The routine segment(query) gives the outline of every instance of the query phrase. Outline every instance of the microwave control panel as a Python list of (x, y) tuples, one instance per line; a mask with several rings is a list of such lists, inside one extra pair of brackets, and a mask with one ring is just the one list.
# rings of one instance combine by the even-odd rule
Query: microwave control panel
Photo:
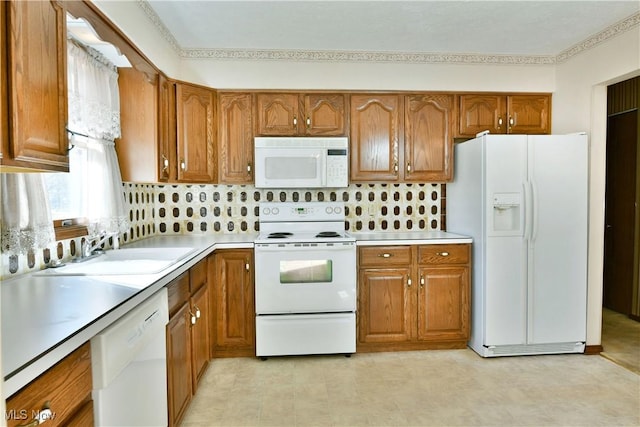
[(346, 149), (328, 149), (326, 160), (326, 187), (347, 187), (349, 175), (348, 172), (348, 157)]

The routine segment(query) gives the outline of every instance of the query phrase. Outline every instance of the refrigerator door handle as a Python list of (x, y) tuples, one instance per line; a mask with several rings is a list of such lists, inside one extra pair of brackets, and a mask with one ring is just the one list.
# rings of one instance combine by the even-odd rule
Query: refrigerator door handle
[(528, 241), (531, 239), (531, 230), (532, 214), (531, 210), (532, 206), (530, 184), (528, 181), (522, 184), (524, 196), (524, 239)]
[(532, 214), (531, 216), (532, 222), (531, 231), (532, 229), (531, 236), (531, 242), (533, 243), (537, 236), (537, 229), (538, 231), (537, 222), (538, 218), (537, 217), (537, 203), (538, 199), (537, 196), (537, 186), (535, 185), (535, 181), (530, 181), (531, 189), (532, 208), (531, 210)]

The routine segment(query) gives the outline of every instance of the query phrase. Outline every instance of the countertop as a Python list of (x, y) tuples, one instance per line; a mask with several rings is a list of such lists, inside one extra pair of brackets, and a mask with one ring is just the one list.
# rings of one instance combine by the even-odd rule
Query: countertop
[[(240, 248), (252, 248), (257, 234), (253, 233), (234, 234), (154, 236), (122, 246), (129, 248), (186, 247), (198, 248), (191, 255), (157, 274), (121, 276), (44, 276), (36, 272), (5, 280), (1, 283), (2, 319), (2, 363), (4, 382), (2, 390), (5, 399), (27, 384), (74, 350), (217, 249)], [(430, 231), (426, 232), (364, 232), (350, 233), (357, 238), (357, 245), (389, 245), (422, 244), (471, 243), (471, 238), (448, 232)]]

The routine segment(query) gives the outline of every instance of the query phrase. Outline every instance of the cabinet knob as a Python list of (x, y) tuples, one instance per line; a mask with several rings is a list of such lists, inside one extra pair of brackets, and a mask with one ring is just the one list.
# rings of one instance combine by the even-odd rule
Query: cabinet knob
[(293, 119), (293, 126), (297, 126), (297, 117), (294, 116)]
[(198, 320), (201, 316), (201, 313), (200, 309), (196, 306), (194, 306), (195, 308), (195, 316)]
[(52, 419), (54, 415), (50, 408), (50, 401), (46, 401), (43, 406), (42, 409), (31, 414), (34, 416), (33, 420), (26, 424), (21, 424), (16, 427), (34, 427), (45, 422), (50, 419)]
[(394, 163), (394, 172), (398, 172), (399, 168), (398, 167), (398, 163), (396, 163), (398, 162)]
[(502, 117), (499, 117), (498, 120), (498, 124), (497, 128), (500, 129), (503, 123), (503, 121)]
[(444, 257), (445, 257), (449, 256), (449, 252), (445, 252), (447, 251), (443, 252), (438, 252), (437, 255)]
[(410, 162), (407, 162), (407, 172), (411, 172), (411, 167)]
[(307, 117), (306, 122), (307, 128), (310, 128), (311, 126), (311, 121), (310, 117)]
[(425, 283), (425, 281), (424, 276), (420, 276), (420, 287), (423, 287)]
[(245, 268), (248, 273), (250, 270), (250, 266), (248, 262), (246, 263), (245, 264)]
[(186, 169), (186, 161), (185, 163), (184, 159), (181, 159), (180, 163), (180, 167), (182, 171), (185, 171)]
[(191, 325), (195, 325), (197, 321), (197, 318), (195, 314), (191, 312), (189, 312), (190, 316), (190, 319)]
[(167, 170), (169, 166), (169, 161), (167, 157), (163, 155), (162, 154), (162, 158), (163, 170)]
[(252, 164), (250, 163), (247, 164), (247, 169), (248, 175), (251, 175), (252, 168)]
[(407, 286), (410, 287), (411, 287), (412, 283), (412, 281), (410, 277), (407, 277)]
[(515, 125), (515, 121), (513, 117), (509, 117), (509, 128), (510, 128)]
[(377, 257), (388, 258), (389, 258), (393, 256), (393, 254), (387, 253), (382, 253), (377, 255), (379, 256)]

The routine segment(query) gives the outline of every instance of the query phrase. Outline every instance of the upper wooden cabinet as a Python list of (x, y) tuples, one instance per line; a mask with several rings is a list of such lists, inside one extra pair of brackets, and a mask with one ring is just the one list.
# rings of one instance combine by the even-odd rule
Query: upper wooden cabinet
[(371, 95), (352, 95), (350, 106), (350, 167), (350, 181), (397, 181), (399, 177), (399, 165), (400, 161), (399, 152), (401, 129), (401, 110), (402, 104), (400, 95), (388, 94), (375, 94)]
[(454, 95), (438, 94), (424, 94), (405, 96), (405, 120), (404, 181), (411, 182), (443, 182), (450, 181), (453, 177), (453, 141), (452, 128), (454, 105)]
[(8, 1), (0, 5), (0, 17), (2, 24), (0, 39), (2, 62), (8, 69), (2, 71), (3, 104), (0, 108), (3, 117), (1, 127), (2, 145), (0, 164), (2, 171), (20, 170), (17, 168), (27, 168), (35, 170), (68, 171), (68, 143), (66, 129), (67, 115), (66, 30), (66, 13), (61, 3), (56, 1)]
[(176, 83), (176, 123), (177, 135), (176, 139), (178, 168), (177, 173), (177, 181), (182, 182), (192, 182), (213, 183), (216, 178), (216, 171), (215, 152), (216, 154), (214, 111), (215, 106), (214, 99), (214, 91), (208, 88), (182, 83)]
[(253, 131), (252, 108), (252, 95), (248, 93), (218, 93), (218, 110), (219, 124), (218, 128), (219, 156), (219, 182), (229, 184), (244, 184), (253, 182)]
[(458, 136), (474, 136), (478, 133), (487, 130), (494, 134), (550, 134), (551, 108), (551, 94), (517, 94), (512, 95), (490, 94), (465, 94), (459, 96), (459, 123)]
[(351, 181), (427, 182), (441, 182), (451, 180), (453, 175), (452, 159), (452, 148), (453, 144), (452, 127), (454, 107), (454, 95), (428, 93), (411, 95), (380, 94), (372, 95), (351, 95)]
[(285, 93), (257, 93), (256, 98), (256, 136), (341, 136), (346, 134), (345, 99), (345, 94), (327, 94), (323, 93), (311, 94)]
[(177, 162), (176, 158), (177, 154), (176, 141), (176, 85), (174, 81), (168, 79), (161, 73), (158, 79), (158, 105), (157, 113), (158, 117), (157, 134), (158, 139), (157, 144), (158, 155), (155, 160), (157, 167), (158, 180), (162, 182), (174, 182), (177, 178)]

